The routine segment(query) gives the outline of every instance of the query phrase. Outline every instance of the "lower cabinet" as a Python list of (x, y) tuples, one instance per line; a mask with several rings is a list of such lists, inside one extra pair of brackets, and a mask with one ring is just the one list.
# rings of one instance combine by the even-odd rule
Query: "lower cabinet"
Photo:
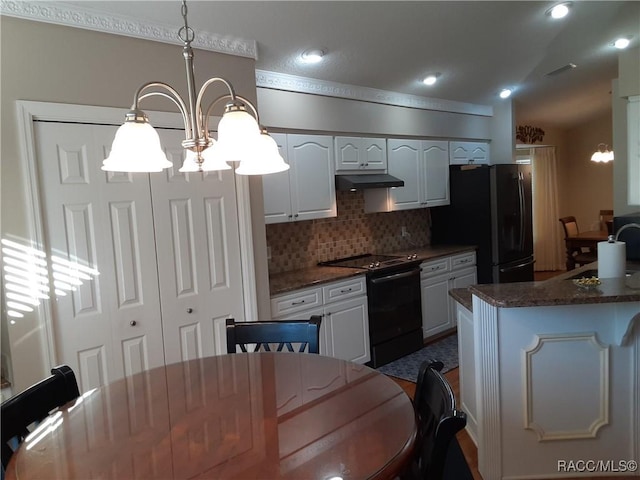
[(455, 288), (463, 288), (478, 282), (475, 264), (475, 251), (466, 253), (447, 257), (443, 257), (425, 262), (421, 266), (421, 282), (423, 338), (428, 338), (445, 331), (456, 327), (456, 303), (448, 294), (449, 290)]
[(322, 315), (322, 320), (320, 336), (320, 354), (363, 364), (370, 360), (370, 352), (368, 322), (368, 315), (365, 276), (357, 276), (346, 280), (328, 283), (321, 286), (297, 290), (289, 293), (272, 297), (271, 302), (272, 315), (275, 320), (306, 319), (313, 315)]
[(468, 309), (454, 301), (457, 321), (459, 364), (460, 407), (467, 415), (467, 420), (466, 429), (474, 442), (477, 446), (478, 423), (477, 418), (476, 384), (475, 373), (475, 354), (474, 335), (473, 314)]

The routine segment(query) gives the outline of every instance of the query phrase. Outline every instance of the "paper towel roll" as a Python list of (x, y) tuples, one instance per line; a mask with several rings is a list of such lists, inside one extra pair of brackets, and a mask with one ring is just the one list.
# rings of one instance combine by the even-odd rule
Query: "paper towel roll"
[(598, 278), (619, 278), (625, 276), (626, 264), (626, 243), (621, 241), (609, 242), (604, 241), (598, 243), (597, 247), (598, 267)]

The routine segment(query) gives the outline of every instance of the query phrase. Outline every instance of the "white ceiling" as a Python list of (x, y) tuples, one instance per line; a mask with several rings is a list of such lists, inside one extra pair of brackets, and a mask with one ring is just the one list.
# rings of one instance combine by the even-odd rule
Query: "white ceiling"
[[(553, 21), (545, 12), (557, 2), (521, 1), (284, 1), (199, 1), (189, 0), (189, 24), (197, 32), (204, 31), (230, 37), (257, 41), (257, 69), (434, 98), (488, 105), (498, 102), (497, 94), (503, 86), (516, 86), (514, 98), (522, 123), (542, 122), (567, 127), (584, 121), (610, 108), (611, 80), (617, 77), (618, 51), (609, 44), (617, 37), (633, 35), (632, 48), (640, 44), (640, 1), (574, 1), (568, 18)], [(177, 30), (182, 24), (180, 1), (72, 1), (65, 4), (169, 26)], [(295, 58), (308, 48), (321, 48), (327, 51), (324, 62), (317, 65), (300, 65)], [(433, 87), (425, 87), (420, 81), (429, 72), (441, 72), (440, 82)], [(571, 62), (578, 67), (556, 76), (544, 75)]]

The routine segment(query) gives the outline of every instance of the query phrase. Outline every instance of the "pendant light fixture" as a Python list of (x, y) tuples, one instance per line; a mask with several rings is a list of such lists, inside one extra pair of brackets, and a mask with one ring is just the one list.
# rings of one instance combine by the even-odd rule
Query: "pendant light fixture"
[[(186, 154), (180, 172), (198, 172), (230, 169), (228, 162), (239, 162), (236, 173), (246, 175), (268, 174), (287, 170), (289, 166), (280, 155), (275, 141), (268, 134), (265, 128), (259, 126), (259, 118), (256, 108), (249, 100), (236, 94), (231, 84), (223, 78), (213, 77), (206, 81), (196, 95), (192, 43), (195, 37), (194, 31), (188, 26), (186, 0), (183, 0), (181, 9), (184, 25), (178, 32), (178, 38), (184, 43), (183, 52), (186, 70), (188, 97), (187, 104), (172, 86), (162, 82), (148, 82), (139, 87), (135, 94), (131, 109), (126, 115), (124, 124), (117, 130), (109, 156), (103, 162), (102, 170), (126, 172), (158, 172), (172, 166), (161, 146), (158, 133), (150, 124), (146, 115), (139, 107), (140, 101), (152, 96), (159, 96), (169, 99), (178, 107), (183, 119), (186, 139), (181, 142)], [(228, 92), (214, 100), (206, 109), (201, 106), (207, 87), (215, 83), (222, 83)], [(209, 120), (214, 108), (224, 101), (228, 102), (218, 126), (217, 141), (209, 133)]]
[(609, 146), (603, 143), (600, 143), (597, 150), (592, 154), (591, 161), (599, 163), (607, 163), (614, 160), (614, 152), (607, 147)]

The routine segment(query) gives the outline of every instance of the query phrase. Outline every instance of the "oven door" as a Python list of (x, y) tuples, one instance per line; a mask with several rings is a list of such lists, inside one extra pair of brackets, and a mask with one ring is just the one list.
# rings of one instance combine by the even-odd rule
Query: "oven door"
[(369, 313), (369, 328), (371, 345), (376, 345), (421, 328), (422, 324), (420, 280), (420, 269), (418, 264), (399, 271), (395, 270), (391, 272), (377, 272), (369, 275), (367, 286), (367, 293)]

